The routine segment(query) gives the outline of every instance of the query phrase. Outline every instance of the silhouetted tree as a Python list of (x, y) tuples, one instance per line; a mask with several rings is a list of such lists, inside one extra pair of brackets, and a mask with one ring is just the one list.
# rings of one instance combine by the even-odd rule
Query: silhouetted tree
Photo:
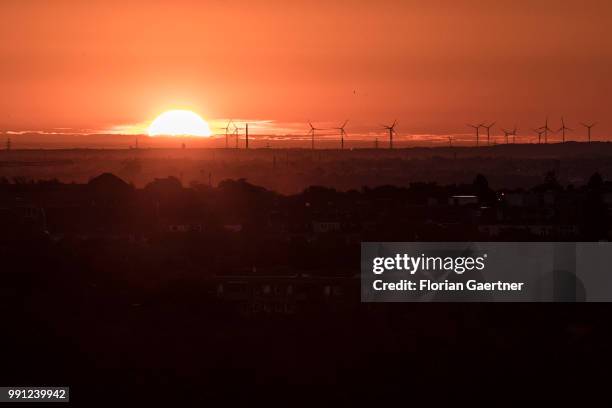
[(587, 188), (592, 191), (599, 191), (603, 188), (604, 182), (602, 177), (599, 172), (595, 172), (589, 179), (589, 181), (587, 185)]
[(478, 190), (484, 191), (489, 189), (489, 186), (488, 181), (485, 176), (481, 174), (477, 174), (473, 182), (474, 187)]
[(479, 197), (481, 201), (491, 201), (495, 199), (495, 195), (494, 191), (490, 189), (488, 181), (485, 176), (481, 174), (477, 174), (473, 182), (474, 193)]
[(175, 195), (183, 191), (182, 183), (175, 177), (171, 176), (166, 178), (157, 178), (153, 181), (147, 184), (144, 189), (146, 193), (150, 193), (156, 195)]
[(557, 176), (555, 171), (552, 170), (547, 172), (544, 176), (544, 182), (541, 184), (533, 188), (533, 191), (540, 192), (544, 192), (549, 191), (558, 192), (564, 189), (563, 188), (558, 181)]

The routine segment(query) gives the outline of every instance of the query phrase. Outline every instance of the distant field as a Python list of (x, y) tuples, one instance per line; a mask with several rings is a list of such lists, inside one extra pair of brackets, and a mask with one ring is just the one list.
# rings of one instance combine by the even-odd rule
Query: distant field
[(64, 182), (85, 182), (102, 172), (111, 172), (140, 187), (156, 178), (174, 176), (187, 185), (193, 182), (215, 184), (226, 178), (247, 178), (250, 182), (284, 193), (293, 193), (311, 185), (322, 185), (344, 190), (387, 184), (406, 185), (412, 182), (435, 182), (442, 184), (470, 182), (477, 173), (485, 174), (492, 186), (512, 188), (532, 186), (542, 180), (544, 174), (551, 170), (556, 172), (559, 180), (565, 184), (582, 184), (593, 172), (598, 171), (605, 177), (612, 177), (612, 143), (567, 143), (543, 145), (500, 145), (480, 148), (454, 147), (389, 149), (322, 150), (294, 149), (124, 149), (22, 150), (0, 151), (0, 176), (12, 180), (18, 177), (21, 181), (44, 179), (58, 179)]

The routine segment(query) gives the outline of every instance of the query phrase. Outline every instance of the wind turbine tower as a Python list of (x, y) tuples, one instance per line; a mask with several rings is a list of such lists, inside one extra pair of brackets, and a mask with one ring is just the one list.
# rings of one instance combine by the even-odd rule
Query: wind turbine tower
[(315, 132), (318, 130), (324, 130), (321, 128), (315, 128), (310, 121), (308, 123), (310, 127), (310, 129), (309, 133), (311, 136), (311, 149), (314, 150), (315, 148)]
[(229, 129), (232, 123), (232, 120), (230, 120), (227, 124), (225, 128), (224, 127), (225, 133), (225, 148), (227, 149), (229, 146)]
[(587, 127), (587, 132), (588, 140), (589, 144), (591, 141), (591, 129), (598, 123), (593, 123), (589, 125), (590, 124), (581, 123), (586, 129)]
[(487, 130), (487, 145), (490, 145), (490, 129), (494, 126), (496, 122), (494, 122), (487, 126), (483, 124), (480, 126)]
[(565, 143), (566, 137), (566, 133), (565, 135), (566, 130), (572, 131), (572, 129), (565, 126), (564, 119), (565, 118), (561, 117), (562, 126), (558, 131), (558, 132), (562, 132), (562, 142)]
[(240, 130), (244, 129), (239, 127), (235, 124), (237, 123), (233, 123), (234, 127), (235, 144), (235, 148), (238, 149), (239, 147), (239, 130)]
[(513, 131), (510, 131), (505, 129), (501, 129), (503, 132), (505, 137), (505, 141), (507, 145), (509, 142), (509, 136), (512, 135), (513, 135)]
[(546, 117), (545, 124), (545, 125), (540, 128), (539, 129), (543, 131), (544, 137), (544, 143), (547, 144), (547, 140), (548, 132), (551, 131), (553, 130), (548, 127), (548, 117)]
[(541, 128), (537, 129), (533, 129), (538, 135), (538, 144), (541, 144), (541, 138), (545, 131)]
[(395, 129), (396, 123), (397, 125), (397, 120), (395, 120), (392, 125), (388, 126), (387, 125), (383, 125), (384, 128), (389, 131), (389, 149), (393, 149), (393, 136), (396, 132)]
[(471, 128), (475, 129), (476, 135), (476, 145), (479, 146), (479, 132), (480, 128), (485, 124), (480, 123), (482, 124), (473, 125), (471, 124), (467, 124), (468, 127), (473, 127)]
[(338, 130), (340, 131), (341, 143), (341, 150), (345, 149), (344, 148), (344, 140), (346, 135), (345, 126), (347, 125), (348, 121), (347, 119), (340, 127), (338, 127), (333, 129)]

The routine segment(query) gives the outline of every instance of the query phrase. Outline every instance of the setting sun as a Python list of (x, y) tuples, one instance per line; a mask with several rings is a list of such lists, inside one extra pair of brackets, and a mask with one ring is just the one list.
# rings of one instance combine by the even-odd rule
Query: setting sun
[(163, 113), (156, 118), (150, 125), (148, 129), (149, 136), (191, 136), (208, 137), (212, 134), (208, 123), (197, 114), (188, 110), (171, 110)]

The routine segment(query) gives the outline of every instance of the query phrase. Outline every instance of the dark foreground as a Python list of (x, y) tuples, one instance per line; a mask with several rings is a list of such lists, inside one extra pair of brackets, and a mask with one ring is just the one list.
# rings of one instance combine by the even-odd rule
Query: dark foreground
[(45, 271), (30, 269), (39, 267), (36, 262), (24, 261), (18, 275), (5, 277), (2, 316), (4, 322), (2, 384), (68, 384), (74, 404), (86, 406), (104, 406), (121, 400), (137, 406), (160, 401), (175, 404), (248, 404), (256, 402), (281, 406), (301, 406), (393, 402), (478, 400), (521, 403), (530, 392), (537, 392), (545, 400), (574, 399), (579, 403), (585, 382), (596, 390), (606, 378), (590, 380), (608, 359), (611, 336), (608, 305), (591, 304), (403, 304), (364, 306), (355, 299), (343, 305), (318, 305), (311, 311), (290, 316), (262, 315), (258, 317), (239, 315), (205, 294), (205, 287), (192, 282), (175, 283), (146, 296), (118, 281), (92, 287), (90, 270), (76, 269), (60, 273), (55, 256), (42, 252), (37, 259), (46, 263)]
[(361, 304), (359, 297), (359, 242), (369, 240), (598, 240), (610, 237), (609, 210), (611, 185), (595, 173), (584, 186), (563, 186), (551, 172), (534, 188), (512, 191), (492, 190), (482, 175), (465, 184), (450, 186), (420, 184), (343, 192), (314, 186), (295, 196), (281, 196), (243, 181), (226, 181), (215, 188), (203, 185), (184, 188), (175, 178), (157, 180), (138, 190), (107, 173), (83, 185), (52, 182), (7, 182), (0, 185), (2, 281), (0, 288), (0, 320), (3, 324), (1, 385), (70, 385), (73, 404), (85, 406), (109, 406), (124, 400), (136, 407), (163, 401), (167, 406), (253, 404), (303, 406), (401, 403), (483, 400), (492, 405), (525, 402), (533, 390), (545, 401), (557, 400), (582, 402), (604, 386), (606, 366), (611, 342), (610, 307), (605, 304)]

